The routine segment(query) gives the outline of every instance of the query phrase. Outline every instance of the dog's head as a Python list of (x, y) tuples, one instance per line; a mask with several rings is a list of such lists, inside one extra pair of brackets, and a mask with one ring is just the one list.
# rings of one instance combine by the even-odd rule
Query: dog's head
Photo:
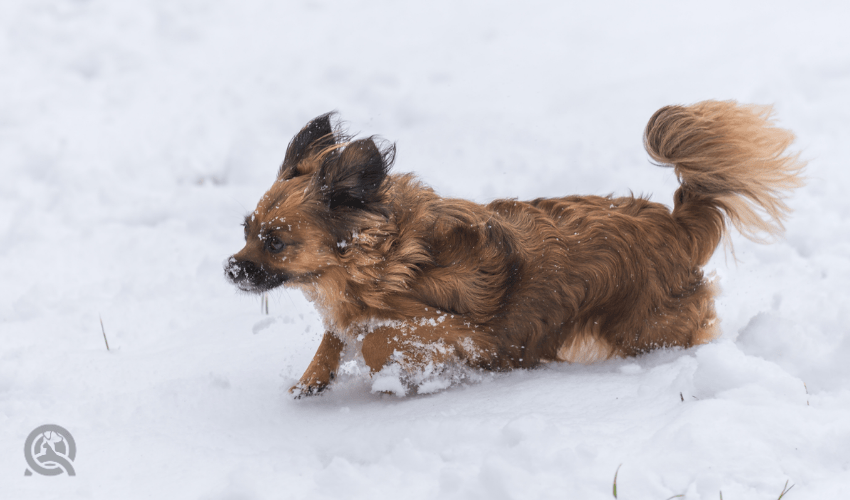
[(332, 113), (327, 113), (309, 122), (290, 142), (275, 183), (260, 200), (255, 210), (245, 218), (244, 229), (246, 243), (243, 249), (229, 258), (225, 265), (225, 276), (243, 291), (258, 293), (286, 284), (307, 284), (318, 278), (326, 268), (338, 264), (339, 253), (365, 214), (382, 214), (386, 210), (382, 187), (394, 157), (394, 146), (379, 147), (372, 137), (351, 141), (331, 125)]

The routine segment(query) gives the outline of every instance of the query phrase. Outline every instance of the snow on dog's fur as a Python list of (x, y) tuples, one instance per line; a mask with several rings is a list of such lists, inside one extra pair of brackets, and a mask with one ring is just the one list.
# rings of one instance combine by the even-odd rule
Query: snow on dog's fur
[(259, 293), (282, 285), (302, 288), (322, 312), (327, 329), (315, 357), (293, 392), (313, 395), (332, 381), (345, 343), (362, 342), (362, 357), (374, 374), (389, 366), (414, 374), (457, 363), (490, 370), (533, 367), (547, 361), (592, 361), (617, 356), (630, 356), (663, 346), (687, 347), (709, 341), (717, 334), (713, 303), (715, 287), (701, 270), (726, 234), (728, 222), (753, 240), (781, 233), (788, 206), (782, 201), (786, 192), (801, 185), (802, 161), (786, 151), (795, 136), (773, 125), (770, 107), (708, 101), (689, 106), (668, 106), (656, 112), (645, 129), (645, 147), (654, 161), (673, 166), (681, 184), (674, 196), (674, 210), (639, 197), (572, 196), (528, 201), (497, 200), (483, 206), (466, 200), (442, 198), (411, 175), (389, 174), (395, 151), (374, 138), (354, 140), (332, 127), (330, 113), (310, 121), (291, 141), (276, 181), (245, 221), (246, 246), (227, 261), (226, 274), (241, 290)]

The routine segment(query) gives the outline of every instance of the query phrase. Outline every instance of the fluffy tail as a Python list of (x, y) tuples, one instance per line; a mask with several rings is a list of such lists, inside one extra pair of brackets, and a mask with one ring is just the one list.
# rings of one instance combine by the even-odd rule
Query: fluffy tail
[(799, 159), (799, 153), (792, 154), (785, 151), (794, 140), (794, 133), (774, 126), (772, 106), (742, 105), (732, 101), (705, 101), (689, 106), (668, 106), (656, 111), (647, 125), (644, 138), (645, 148), (653, 160), (663, 165), (672, 165), (681, 184), (673, 214), (683, 225), (690, 226), (699, 233), (692, 236), (703, 240), (694, 256), (702, 265), (710, 257), (723, 235), (727, 220), (742, 234), (756, 242), (766, 242), (770, 236), (780, 235), (784, 230), (783, 221), (791, 211), (784, 200), (789, 191), (802, 185), (801, 172), (806, 164)]

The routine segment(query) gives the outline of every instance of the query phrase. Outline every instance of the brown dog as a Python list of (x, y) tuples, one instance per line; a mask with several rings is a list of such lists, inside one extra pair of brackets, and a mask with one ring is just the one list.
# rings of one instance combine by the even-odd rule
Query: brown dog
[(393, 362), (409, 373), (455, 362), (491, 370), (532, 367), (547, 361), (590, 361), (617, 356), (631, 356), (664, 346), (687, 347), (709, 341), (717, 334), (712, 285), (701, 270), (717, 247), (729, 222), (749, 238), (780, 233), (789, 208), (782, 200), (786, 191), (801, 185), (799, 155), (785, 154), (794, 134), (773, 125), (770, 107), (708, 101), (689, 106), (668, 106), (655, 113), (645, 129), (645, 148), (656, 162), (673, 166), (680, 181), (672, 212), (664, 205), (633, 197), (576, 196), (528, 201), (497, 200), (485, 205), (441, 197), (410, 175), (389, 175), (395, 147), (380, 147), (373, 138), (353, 140), (332, 128), (330, 113), (310, 121), (290, 142), (276, 181), (245, 221), (246, 247), (229, 259), (224, 273), (243, 291), (261, 292), (283, 285), (301, 288), (321, 311), (327, 330), (315, 357), (293, 392), (311, 395), (324, 389), (334, 377), (345, 343), (356, 343), (373, 374)]

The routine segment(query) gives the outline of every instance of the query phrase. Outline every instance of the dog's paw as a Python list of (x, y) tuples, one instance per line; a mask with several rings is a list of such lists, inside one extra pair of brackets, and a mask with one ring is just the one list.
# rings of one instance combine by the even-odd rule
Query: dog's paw
[(328, 385), (317, 383), (307, 384), (299, 382), (299, 383), (290, 388), (289, 392), (293, 399), (301, 399), (299, 398), (318, 395), (327, 389)]

